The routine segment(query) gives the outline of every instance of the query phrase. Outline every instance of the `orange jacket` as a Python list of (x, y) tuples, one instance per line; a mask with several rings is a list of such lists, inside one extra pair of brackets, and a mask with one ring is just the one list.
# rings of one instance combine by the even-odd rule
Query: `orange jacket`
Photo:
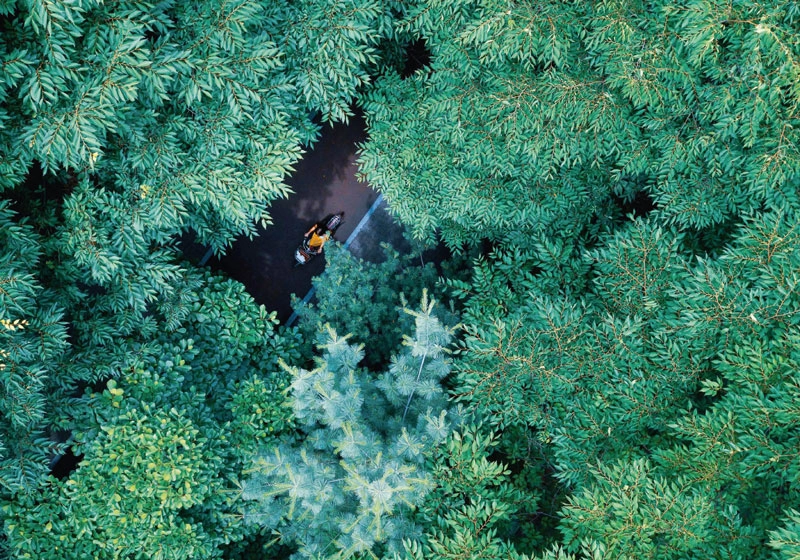
[(318, 235), (315, 230), (311, 235), (308, 244), (309, 248), (319, 251), (330, 238), (330, 232), (326, 231), (321, 235)]

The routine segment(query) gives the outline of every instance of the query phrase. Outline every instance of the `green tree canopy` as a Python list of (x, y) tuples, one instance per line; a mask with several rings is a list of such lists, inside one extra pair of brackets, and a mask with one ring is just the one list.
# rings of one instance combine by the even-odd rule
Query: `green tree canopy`
[(251, 453), (291, 426), (283, 394), (289, 378), (278, 368), (278, 360), (297, 360), (296, 341), (275, 335), (273, 316), (256, 306), (241, 284), (209, 275), (186, 272), (194, 282), (191, 315), (175, 330), (160, 322), (148, 336), (132, 336), (115, 340), (118, 348), (127, 361), (115, 378), (89, 388), (78, 398), (66, 396), (47, 419), (72, 432), (70, 444), (75, 454), (83, 457), (78, 468), (62, 481), (51, 476), (5, 504), (5, 531), (15, 558), (56, 558), (116, 557), (182, 559), (220, 557), (224, 545), (242, 539), (245, 531), (236, 514), (237, 482)]
[[(649, 2), (543, 3), (466, 0), (418, 3), (404, 10), (399, 28), (426, 40), (432, 63), (405, 79), (388, 69), (361, 98), (370, 132), (359, 157), (364, 177), (384, 193), (392, 210), (420, 239), (440, 238), (455, 249), (471, 243), (482, 249), (468, 280), (451, 279), (452, 293), (465, 301), (465, 341), (455, 365), (454, 396), (501, 436), (498, 453), (513, 464), (539, 466), (546, 476), (557, 479), (540, 502), (562, 518), (550, 548), (532, 553), (613, 557), (713, 557), (772, 558), (776, 549), (791, 556), (797, 506), (788, 478), (794, 471), (793, 439), (794, 333), (797, 322), (795, 217), (800, 206), (797, 193), (798, 13), (793, 4), (766, 2)], [(528, 552), (524, 539), (516, 538), (517, 552)]]
[(419, 532), (408, 513), (418, 507), (434, 482), (425, 466), (426, 455), (448, 436), (453, 426), (460, 422), (458, 409), (449, 410), (441, 383), (450, 370), (447, 354), (453, 335), (433, 314), (433, 304), (424, 292), (419, 311), (406, 310), (414, 319), (414, 335), (404, 335), (402, 350), (379, 376), (357, 367), (364, 355), (362, 346), (354, 346), (331, 330), (314, 370), (292, 368), (292, 407), (299, 431), (296, 437), (263, 449), (253, 463), (252, 474), (245, 487), (244, 498), (252, 502), (245, 512), (247, 522), (277, 530), (280, 540), (297, 546), (296, 558), (344, 558), (402, 550), (402, 539), (415, 537)]
[(614, 215), (613, 199), (630, 200), (642, 190), (653, 200), (666, 223), (692, 228), (707, 227), (767, 205), (776, 206), (798, 198), (787, 186), (798, 174), (797, 127), (800, 74), (796, 8), (791, 3), (694, 1), (689, 3), (608, 1), (590, 4), (553, 2), (538, 3), (465, 0), (410, 5), (399, 27), (425, 39), (432, 56), (431, 65), (407, 79), (388, 71), (362, 100), (371, 132), (360, 159), (364, 176), (387, 196), (393, 210), (420, 237), (430, 237), (437, 229), (451, 246), (482, 237), (513, 242), (538, 236), (573, 239), (593, 223), (606, 224)]

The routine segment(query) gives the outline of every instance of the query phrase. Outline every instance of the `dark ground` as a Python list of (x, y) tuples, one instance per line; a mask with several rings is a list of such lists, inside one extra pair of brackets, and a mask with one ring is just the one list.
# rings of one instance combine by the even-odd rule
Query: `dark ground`
[[(369, 186), (356, 180), (356, 143), (366, 140), (365, 122), (358, 111), (347, 124), (325, 125), (319, 140), (297, 165), (295, 173), (286, 181), (295, 191), (288, 199), (275, 201), (269, 209), (274, 224), (266, 229), (259, 228), (257, 237), (252, 240), (245, 238), (238, 239), (221, 259), (213, 257), (207, 262), (214, 270), (221, 271), (242, 283), (257, 302), (276, 312), (279, 320), (284, 323), (292, 313), (290, 296), (293, 292), (301, 299), (310, 291), (312, 277), (321, 273), (325, 265), (325, 255), (319, 256), (304, 266), (294, 267), (294, 251), (302, 240), (303, 233), (314, 223), (329, 214), (345, 211), (345, 220), (335, 236), (338, 241), (345, 242), (379, 196)], [(388, 242), (401, 252), (409, 248), (402, 235), (402, 229), (389, 214), (384, 201), (377, 209), (350, 245), (350, 252), (362, 258), (375, 261), (383, 260), (380, 242)], [(408, 45), (403, 76), (409, 76), (429, 63), (430, 57), (424, 40)], [(190, 259), (199, 260), (205, 249), (187, 242), (183, 251)]]
[[(215, 270), (223, 271), (243, 284), (256, 301), (277, 312), (278, 319), (283, 322), (291, 315), (290, 294), (295, 293), (301, 299), (310, 290), (312, 277), (323, 272), (325, 261), (324, 253), (304, 266), (294, 267), (294, 251), (302, 240), (303, 233), (315, 222), (328, 214), (345, 210), (345, 219), (335, 238), (344, 243), (379, 195), (368, 186), (356, 180), (355, 143), (365, 140), (365, 125), (360, 115), (355, 115), (347, 125), (325, 126), (320, 139), (298, 164), (295, 172), (287, 181), (295, 193), (285, 200), (278, 200), (269, 208), (274, 224), (266, 229), (259, 228), (259, 235), (252, 240), (246, 238), (238, 239), (221, 259), (213, 258), (207, 263)], [(367, 249), (363, 240), (359, 245), (366, 254)], [(357, 239), (365, 238), (366, 227)], [(374, 245), (378, 245), (381, 240), (375, 240)], [(388, 229), (381, 232), (388, 235)]]
[(389, 213), (386, 201), (382, 199), (371, 217), (362, 227), (357, 236), (351, 240), (348, 249), (354, 255), (362, 259), (373, 262), (381, 262), (386, 259), (381, 244), (388, 241), (394, 249), (401, 253), (410, 251), (411, 247), (409, 243), (402, 235), (402, 229)]

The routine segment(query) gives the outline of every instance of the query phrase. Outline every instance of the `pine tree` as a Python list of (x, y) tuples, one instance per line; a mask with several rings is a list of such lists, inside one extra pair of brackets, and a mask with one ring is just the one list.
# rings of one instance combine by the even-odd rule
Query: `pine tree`
[[(312, 280), (315, 291), (315, 302), (304, 305), (294, 302), (299, 318), (298, 324), (304, 339), (310, 342), (320, 337), (327, 338), (326, 324), (338, 332), (347, 332), (353, 342), (363, 344), (365, 353), (364, 366), (382, 369), (401, 345), (402, 333), (412, 329), (413, 316), (403, 311), (407, 301), (418, 301), (424, 289), (438, 298), (443, 291), (437, 283), (438, 278), (436, 268), (431, 262), (420, 266), (414, 254), (401, 255), (388, 245), (383, 245), (385, 260), (379, 263), (373, 263), (357, 258), (337, 244), (326, 245), (327, 263), (324, 272)], [(446, 316), (446, 310), (439, 305), (435, 310), (442, 321), (449, 326), (456, 323), (452, 315)]]
[(452, 331), (442, 326), (433, 314), (433, 302), (423, 295), (420, 310), (411, 312), (415, 322), (415, 334), (404, 338), (404, 350), (396, 356), (388, 370), (376, 378), (357, 366), (363, 357), (363, 347), (348, 344), (348, 337), (339, 337), (332, 329), (314, 370), (292, 369), (292, 408), (299, 431), (294, 439), (266, 449), (255, 458), (251, 477), (245, 486), (243, 497), (250, 502), (244, 514), (246, 522), (276, 530), (280, 541), (296, 545), (296, 558), (346, 558), (401, 550), (401, 539), (415, 536), (419, 530), (407, 514), (417, 508), (434, 482), (425, 468), (426, 452), (448, 437), (452, 425), (459, 421), (458, 411), (449, 411), (440, 381), (450, 372), (446, 350), (452, 339)]

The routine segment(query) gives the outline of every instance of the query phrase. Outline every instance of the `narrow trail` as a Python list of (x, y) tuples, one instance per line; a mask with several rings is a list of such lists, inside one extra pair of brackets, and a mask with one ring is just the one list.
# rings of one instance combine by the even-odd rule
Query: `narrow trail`
[[(295, 173), (286, 181), (295, 191), (288, 199), (276, 201), (269, 209), (274, 224), (266, 229), (259, 228), (258, 236), (251, 240), (244, 238), (238, 239), (221, 259), (214, 257), (208, 260), (208, 265), (243, 283), (257, 302), (276, 312), (279, 320), (284, 323), (292, 316), (291, 293), (302, 299), (310, 291), (312, 278), (324, 271), (325, 261), (324, 254), (306, 265), (295, 268), (293, 254), (304, 233), (311, 224), (328, 214), (345, 211), (345, 220), (335, 236), (338, 241), (346, 242), (379, 196), (366, 184), (356, 180), (356, 143), (365, 140), (365, 124), (361, 115), (357, 115), (346, 125), (325, 126), (320, 139), (298, 164)], [(380, 243), (392, 237), (401, 244), (400, 229), (386, 213), (385, 204), (381, 204), (375, 217), (375, 222), (383, 224), (380, 232), (360, 233), (354, 247), (356, 255), (374, 259)]]

